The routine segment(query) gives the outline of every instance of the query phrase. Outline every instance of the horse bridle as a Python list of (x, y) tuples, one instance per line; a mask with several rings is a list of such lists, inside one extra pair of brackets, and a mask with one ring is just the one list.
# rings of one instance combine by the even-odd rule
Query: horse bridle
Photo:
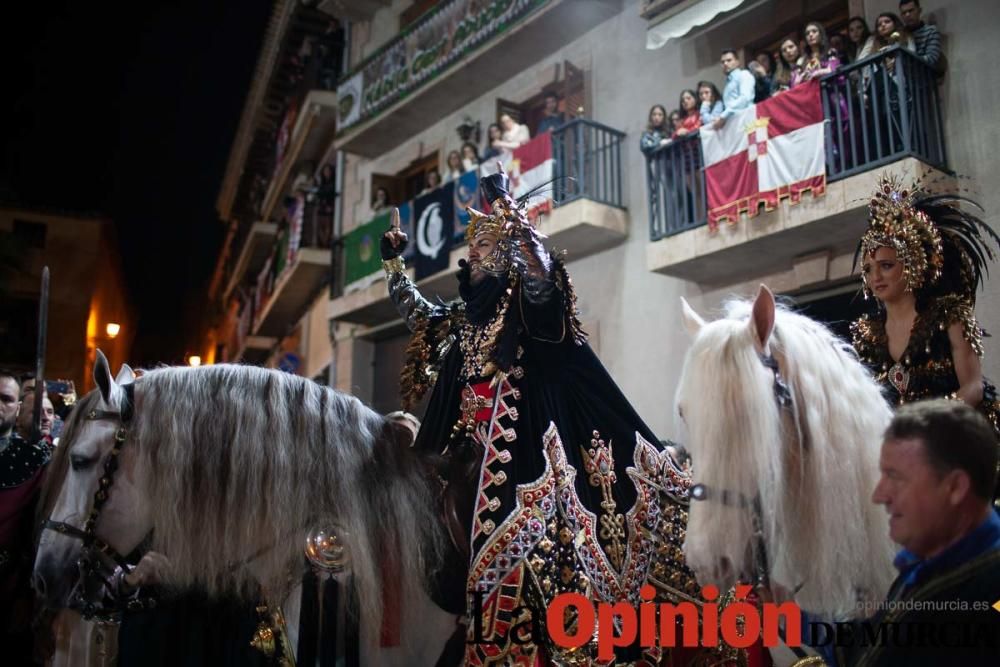
[[(119, 463), (119, 454), (127, 439), (128, 429), (134, 414), (134, 383), (121, 385), (123, 393), (120, 410), (112, 411), (93, 409), (81, 418), (87, 421), (114, 420), (120, 424), (116, 430), (112, 447), (105, 460), (103, 473), (98, 482), (98, 489), (94, 494), (90, 511), (82, 529), (62, 521), (57, 521), (47, 518), (42, 523), (43, 530), (51, 530), (82, 541), (81, 555), (77, 562), (84, 591), (77, 593), (77, 602), (85, 619), (89, 619), (99, 615), (107, 617), (124, 609), (137, 610), (156, 605), (154, 599), (135, 597), (123, 602), (115, 598), (114, 585), (101, 573), (102, 567), (101, 556), (108, 558), (126, 573), (131, 572), (132, 566), (125, 557), (96, 535), (96, 527), (100, 513), (109, 497)], [(104, 599), (112, 601), (112, 607), (85, 598), (85, 594), (91, 584), (96, 588), (104, 587), (106, 591)]]
[[(769, 568), (763, 532), (763, 521), (761, 504), (759, 495), (751, 498), (740, 492), (727, 489), (716, 490), (700, 483), (691, 487), (690, 496), (692, 500), (699, 501), (714, 500), (727, 506), (749, 509), (751, 514), (754, 548), (755, 583), (759, 586), (769, 586)], [(762, 364), (773, 373), (773, 394), (779, 410), (790, 410), (793, 404), (791, 391), (781, 375), (778, 363), (773, 354), (762, 350), (757, 354)]]

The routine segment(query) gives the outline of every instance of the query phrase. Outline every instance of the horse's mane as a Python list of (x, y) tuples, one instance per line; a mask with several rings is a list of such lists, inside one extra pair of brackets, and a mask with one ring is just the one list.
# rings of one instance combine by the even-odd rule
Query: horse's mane
[[(880, 441), (892, 415), (877, 385), (847, 345), (818, 322), (778, 307), (769, 347), (793, 396), (793, 408), (781, 409), (775, 399), (773, 373), (761, 362), (748, 321), (752, 303), (738, 300), (726, 305), (726, 318), (703, 325), (686, 357), (676, 401), (683, 412), (696, 480), (715, 490), (729, 489), (760, 500), (764, 541), (772, 582), (798, 592), (793, 597), (805, 609), (840, 617), (857, 615), (860, 601), (882, 599), (891, 581), (893, 549), (881, 511), (869, 499), (877, 481)], [(692, 503), (685, 548), (690, 564), (732, 584), (733, 573), (714, 569), (723, 557), (738, 572), (753, 573), (753, 556), (746, 547), (753, 545), (751, 511), (710, 500)]]
[[(82, 416), (98, 406), (101, 400), (100, 393), (96, 389), (86, 394), (76, 402), (64, 423), (63, 429), (59, 439), (60, 445), (54, 448), (50, 461), (46, 468), (45, 477), (39, 499), (36, 508), (36, 517), (35, 526), (39, 528), (42, 521), (50, 516), (60, 492), (68, 469), (70, 443), (74, 441), (82, 420)], [(40, 528), (36, 530), (36, 542), (40, 534)]]
[[(254, 598), (262, 586), (269, 600), (282, 600), (302, 572), (304, 537), (310, 528), (335, 529), (348, 545), (350, 567), (363, 622), (377, 624), (381, 615), (383, 577), (399, 585), (404, 597), (427, 580), (427, 570), (438, 565), (440, 538), (430, 488), (411, 451), (396, 442), (386, 421), (355, 398), (288, 374), (247, 366), (217, 365), (200, 368), (165, 368), (149, 371), (135, 383), (135, 422), (127, 446), (138, 447), (137, 484), (147, 490), (153, 527), (152, 549), (165, 553), (171, 561), (170, 584), (203, 588), (211, 594), (236, 592)], [(240, 564), (251, 559), (258, 579)]]

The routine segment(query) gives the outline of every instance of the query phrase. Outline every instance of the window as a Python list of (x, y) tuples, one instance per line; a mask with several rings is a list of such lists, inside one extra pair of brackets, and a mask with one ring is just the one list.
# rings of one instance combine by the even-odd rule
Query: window
[(510, 114), (517, 122), (527, 124), (533, 138), (537, 133), (537, 128), (544, 115), (545, 96), (553, 92), (559, 99), (559, 110), (565, 115), (566, 121), (574, 118), (587, 108), (584, 72), (566, 60), (556, 72), (555, 81), (547, 85), (537, 94), (520, 104), (502, 99), (497, 99), (497, 119), (504, 113)]
[(385, 174), (373, 174), (368, 199), (369, 205), (374, 199), (374, 195), (378, 188), (382, 187), (386, 189), (389, 195), (389, 201), (391, 205), (398, 205), (416, 197), (425, 187), (427, 173), (434, 170), (440, 170), (440, 158), (438, 152), (436, 151), (423, 157), (418, 158), (405, 168), (393, 175)]
[(14, 219), (12, 232), (15, 240), (21, 247), (33, 249), (44, 249), (46, 240), (47, 225), (43, 223)]

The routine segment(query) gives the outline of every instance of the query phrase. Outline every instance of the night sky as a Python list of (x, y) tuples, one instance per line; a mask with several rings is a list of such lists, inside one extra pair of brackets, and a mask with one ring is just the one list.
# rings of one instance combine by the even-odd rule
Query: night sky
[(265, 0), (231, 0), (225, 3), (205, 0), (194, 2), (81, 3), (77, 2), (18, 3), (16, 20), (5, 8), (3, 48), (3, 157), (0, 174), (0, 199), (34, 205), (104, 213), (116, 222), (131, 299), (138, 312), (138, 330), (130, 361), (138, 366), (180, 362), (205, 306), (205, 293), (226, 232), (214, 205), (272, 5)]

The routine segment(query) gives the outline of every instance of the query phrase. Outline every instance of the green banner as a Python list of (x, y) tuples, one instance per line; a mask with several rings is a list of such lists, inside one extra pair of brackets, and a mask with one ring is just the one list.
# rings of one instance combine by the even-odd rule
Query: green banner
[(345, 286), (380, 270), (381, 260), (379, 248), (379, 241), (382, 235), (389, 227), (389, 211), (347, 233), (344, 238), (345, 268)]

